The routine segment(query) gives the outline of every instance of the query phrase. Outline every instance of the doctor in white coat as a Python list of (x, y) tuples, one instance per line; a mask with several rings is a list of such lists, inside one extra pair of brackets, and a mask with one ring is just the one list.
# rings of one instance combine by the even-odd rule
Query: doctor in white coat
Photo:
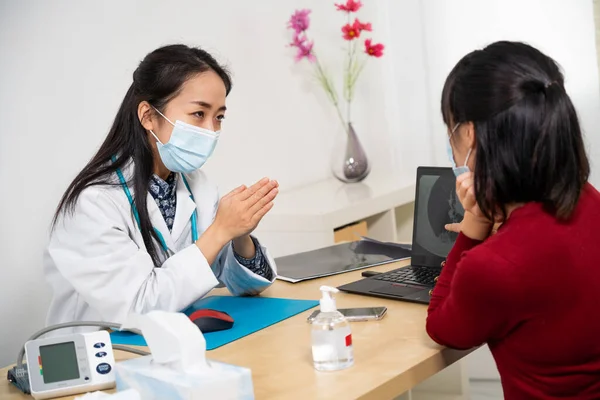
[(44, 260), (45, 275), (54, 292), (46, 324), (85, 320), (98, 320), (122, 323), (130, 312), (143, 313), (153, 310), (180, 311), (221, 283), (234, 295), (256, 295), (271, 285), (276, 275), (275, 263), (266, 250), (251, 234), (261, 219), (271, 208), (278, 191), (278, 182), (265, 178), (250, 187), (241, 186), (220, 199), (216, 189), (200, 169), (212, 153), (218, 140), (226, 109), (225, 102), (231, 87), (230, 77), (211, 55), (200, 49), (179, 45), (160, 48), (147, 55), (133, 74), (133, 82), (121, 105), (108, 136), (96, 154), (69, 186), (58, 206)]

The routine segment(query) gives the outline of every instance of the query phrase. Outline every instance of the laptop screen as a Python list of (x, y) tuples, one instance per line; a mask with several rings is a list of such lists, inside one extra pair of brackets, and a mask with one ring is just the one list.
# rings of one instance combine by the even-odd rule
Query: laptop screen
[(445, 229), (445, 224), (461, 222), (464, 214), (464, 210), (457, 197), (455, 187), (456, 181), (452, 168), (432, 167), (418, 167), (417, 174), (412, 251), (412, 264), (423, 266), (439, 266), (446, 257), (453, 245), (458, 235)]

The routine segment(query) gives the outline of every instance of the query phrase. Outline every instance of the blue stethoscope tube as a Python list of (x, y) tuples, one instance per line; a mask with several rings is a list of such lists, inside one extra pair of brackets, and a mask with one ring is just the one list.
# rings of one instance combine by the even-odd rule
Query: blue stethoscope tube
[[(134, 203), (134, 201), (125, 179), (121, 170), (117, 168), (116, 172), (122, 187), (130, 204), (139, 229), (141, 229), (141, 225), (137, 208)], [(197, 210), (194, 208), (191, 218), (192, 239), (194, 243), (198, 240), (197, 223)], [(160, 231), (154, 227), (152, 228), (159, 240), (161, 246), (164, 252), (168, 254), (168, 247), (164, 238)], [(190, 198), (195, 202), (189, 185), (184, 175), (182, 174), (183, 181), (187, 189), (190, 194)], [(116, 156), (112, 156), (113, 163), (116, 162)]]

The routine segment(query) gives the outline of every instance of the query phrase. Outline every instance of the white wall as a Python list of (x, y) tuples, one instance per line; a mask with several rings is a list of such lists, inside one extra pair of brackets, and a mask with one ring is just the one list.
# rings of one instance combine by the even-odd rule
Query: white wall
[[(566, 88), (576, 106), (589, 148), (592, 165), (592, 182), (600, 187), (600, 93), (599, 88), (592, 0), (427, 0), (421, 2), (425, 37), (425, 44), (428, 72), (429, 106), (433, 124), (435, 154), (437, 162), (443, 164), (447, 162), (444, 138), (446, 130), (440, 117), (440, 95), (446, 76), (459, 59), (469, 52), (497, 40), (515, 40), (527, 42), (553, 58), (564, 68)], [(471, 356), (470, 376), (480, 378), (493, 378), (498, 376), (490, 354), (483, 350)]]
[[(590, 158), (593, 163), (592, 182), (600, 185), (600, 160), (600, 143), (600, 101), (592, 0), (451, 0), (428, 0), (422, 2), (426, 36), (427, 62), (429, 69), (430, 108), (434, 117), (439, 115), (439, 98), (446, 76), (459, 59), (470, 51), (498, 40), (515, 40), (527, 42), (553, 58), (564, 68), (566, 88), (573, 101), (578, 112), (590, 151)], [(436, 159), (443, 163), (446, 159), (444, 140), (435, 140)], [(434, 118), (434, 132), (439, 137), (443, 137), (446, 131), (440, 118)]]
[[(254, 181), (265, 175), (279, 180), (283, 190), (329, 177), (330, 147), (339, 122), (317, 86), (313, 85), (305, 64), (295, 65), (286, 27), (289, 16), (296, 8), (312, 8), (312, 34), (332, 73), (342, 70), (341, 29), (344, 18), (329, 1), (311, 0), (250, 2), (238, 0), (124, 1), (29, 0), (25, 1), (0, 1), (0, 181), (3, 185), (0, 207), (3, 217), (0, 226), (0, 249), (3, 277), (0, 281), (0, 367), (12, 361), (23, 338), (43, 326), (49, 292), (43, 280), (41, 257), (51, 216), (59, 198), (70, 181), (99, 146), (131, 81), (131, 74), (145, 54), (161, 45), (177, 42), (203, 46), (229, 65), (234, 75), (234, 88), (228, 100), (228, 115), (221, 142), (206, 169), (223, 190)], [(355, 127), (376, 162), (373, 169), (388, 169), (393, 151), (387, 128), (382, 71), (390, 72), (384, 59), (368, 64), (359, 83), (355, 113)], [(384, 36), (385, 28), (377, 24), (379, 1), (367, 1), (363, 13)], [(386, 39), (376, 34), (375, 40)]]
[(435, 165), (434, 154), (430, 144), (440, 137), (433, 134), (433, 123), (439, 119), (439, 113), (431, 111), (429, 105), (437, 99), (439, 95), (431, 97), (429, 87), (429, 65), (426, 52), (426, 34), (423, 19), (423, 0), (384, 0), (380, 9), (381, 18), (387, 20), (387, 24), (381, 24), (388, 27), (386, 46), (386, 68), (384, 77), (387, 83), (385, 94), (385, 102), (389, 127), (393, 139), (395, 155), (393, 159), (397, 170), (414, 171), (418, 165)]

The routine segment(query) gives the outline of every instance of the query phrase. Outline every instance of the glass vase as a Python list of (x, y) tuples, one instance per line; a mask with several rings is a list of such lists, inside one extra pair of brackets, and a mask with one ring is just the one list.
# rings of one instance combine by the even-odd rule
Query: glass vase
[(333, 149), (331, 169), (334, 175), (338, 180), (347, 183), (359, 182), (366, 178), (370, 171), (370, 164), (365, 151), (354, 129), (352, 123), (348, 123), (347, 128), (340, 130), (341, 132), (337, 134)]

